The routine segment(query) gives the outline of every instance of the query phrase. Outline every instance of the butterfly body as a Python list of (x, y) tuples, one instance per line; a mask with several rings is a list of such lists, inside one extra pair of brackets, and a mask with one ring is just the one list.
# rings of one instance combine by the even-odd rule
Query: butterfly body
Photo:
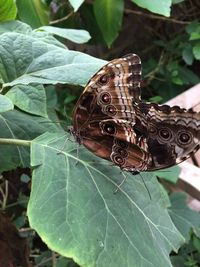
[(151, 171), (168, 167), (176, 164), (186, 159), (194, 152), (199, 149), (200, 143), (200, 114), (189, 111), (176, 106), (172, 107), (143, 102), (140, 97), (141, 71), (141, 62), (139, 57), (133, 53), (122, 58), (116, 59), (108, 63), (91, 78), (79, 99), (74, 110), (73, 119), (73, 128), (72, 132), (79, 143), (83, 145), (95, 154), (112, 162), (123, 170), (132, 172)]

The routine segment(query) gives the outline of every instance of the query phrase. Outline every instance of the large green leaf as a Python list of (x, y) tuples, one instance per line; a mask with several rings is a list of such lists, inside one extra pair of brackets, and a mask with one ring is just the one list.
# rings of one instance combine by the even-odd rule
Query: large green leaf
[(70, 3), (74, 9), (74, 12), (76, 12), (82, 4), (84, 1), (85, 0), (69, 0)]
[(16, 106), (22, 110), (30, 113), (33, 114), (45, 117), (49, 117), (47, 116), (46, 97), (45, 90), (43, 86), (41, 85), (34, 86), (34, 85), (18, 85), (11, 88), (6, 95), (6, 96), (11, 99), (15, 106)]
[[(61, 132), (62, 128), (48, 119), (35, 116), (32, 116), (28, 114), (23, 113), (17, 110), (6, 112), (0, 114), (0, 138), (12, 139), (31, 140), (38, 136), (47, 131), (52, 132)], [(22, 146), (11, 144), (5, 144), (0, 140), (1, 145), (0, 146), (0, 172), (14, 169), (17, 167), (26, 167), (30, 166), (29, 148)]]
[(14, 0), (1, 0), (0, 3), (0, 20), (1, 22), (4, 21), (15, 19), (17, 12), (17, 10), (16, 5)]
[(91, 37), (89, 33), (88, 32), (84, 30), (72, 29), (67, 29), (50, 26), (44, 26), (42, 27), (41, 27), (37, 30), (43, 30), (48, 32), (52, 34), (54, 34), (67, 39), (71, 41), (79, 44), (88, 42), (89, 41)]
[(35, 28), (39, 27), (43, 25), (47, 25), (48, 23), (48, 16), (47, 7), (44, 3), (44, 1), (38, 0), (16, 0), (16, 2), (18, 10), (18, 15), (21, 21), (25, 22)]
[(172, 0), (150, 0), (152, 1), (146, 0), (130, 0), (139, 6), (143, 8), (145, 8), (152, 12), (156, 13), (169, 17), (170, 15), (170, 8), (172, 4)]
[(108, 46), (109, 48), (118, 35), (118, 33), (121, 28), (123, 14), (124, 8), (124, 1), (122, 0), (95, 0), (94, 3), (94, 11), (96, 18), (98, 24), (102, 32), (104, 38)]
[(184, 240), (173, 224), (167, 212), (165, 198), (155, 177), (151, 174), (142, 174), (151, 196), (151, 199), (140, 175), (136, 176), (126, 174), (127, 178), (116, 194), (114, 192), (124, 177), (119, 168), (113, 166), (108, 162), (98, 158), (82, 147), (77, 152), (78, 144), (74, 143), (70, 135), (68, 140), (65, 135), (47, 133), (32, 141), (31, 154), (31, 163), (33, 167), (32, 188), (28, 210), (28, 215), (31, 227), (36, 230), (49, 247), (63, 255), (72, 258), (80, 265), (90, 267), (96, 266), (103, 267), (107, 266), (111, 267), (132, 266), (159, 267), (172, 266), (169, 259), (168, 255), (171, 250), (176, 251)]
[(172, 205), (169, 210), (169, 213), (173, 221), (177, 228), (185, 238), (189, 240), (190, 238), (190, 234), (191, 228), (197, 236), (199, 235), (200, 231), (200, 214), (195, 211), (190, 209), (186, 204), (186, 196), (184, 193), (178, 192), (179, 193), (174, 193), (170, 196), (171, 204)]
[(79, 52), (67, 50), (61, 47), (58, 47), (37, 36), (39, 35), (26, 35), (19, 33), (8, 32), (1, 35), (0, 44), (0, 73), (5, 87), (20, 84), (39, 83), (48, 84), (67, 83), (72, 84), (85, 85), (89, 78), (101, 67), (107, 62)]

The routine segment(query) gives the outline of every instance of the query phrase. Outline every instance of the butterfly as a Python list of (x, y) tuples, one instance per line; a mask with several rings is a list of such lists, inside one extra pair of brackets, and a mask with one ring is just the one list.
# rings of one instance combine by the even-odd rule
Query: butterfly
[(141, 100), (141, 61), (138, 55), (134, 54), (129, 54), (121, 58), (114, 59), (100, 69), (89, 81), (79, 99), (74, 109), (72, 132), (77, 141), (98, 156), (112, 162), (123, 170), (134, 173), (145, 171), (152, 171), (170, 167), (183, 161), (189, 157), (199, 149), (200, 145), (200, 114), (177, 106), (172, 107), (165, 105), (160, 105), (153, 103), (147, 103)]

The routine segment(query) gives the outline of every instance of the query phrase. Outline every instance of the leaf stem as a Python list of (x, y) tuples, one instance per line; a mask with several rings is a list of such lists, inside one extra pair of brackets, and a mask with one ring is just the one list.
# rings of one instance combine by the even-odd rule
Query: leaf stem
[(31, 142), (32, 141), (26, 140), (16, 139), (12, 139), (0, 138), (0, 144), (8, 144), (19, 145), (26, 146), (30, 146)]

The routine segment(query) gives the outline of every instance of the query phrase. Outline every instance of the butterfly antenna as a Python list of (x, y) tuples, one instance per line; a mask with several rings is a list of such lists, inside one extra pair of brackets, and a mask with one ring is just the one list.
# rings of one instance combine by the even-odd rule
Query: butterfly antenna
[(140, 176), (142, 180), (147, 191), (149, 195), (150, 201), (152, 199), (151, 196), (150, 192), (144, 180), (143, 176), (139, 173)]

